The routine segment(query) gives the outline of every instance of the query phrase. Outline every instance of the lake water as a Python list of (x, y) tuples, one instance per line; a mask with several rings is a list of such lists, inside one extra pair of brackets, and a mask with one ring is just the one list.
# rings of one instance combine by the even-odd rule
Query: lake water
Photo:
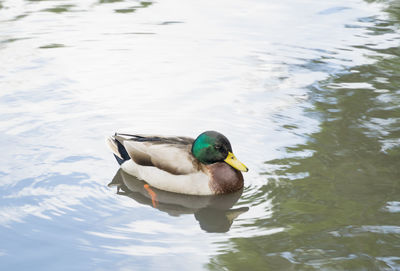
[[(400, 1), (368, 0), (194, 1), (62, 0), (1, 0), (0, 9), (0, 269), (7, 270), (400, 270)], [(237, 193), (219, 197), (188, 197), (157, 191), (158, 202), (152, 202), (143, 183), (118, 171), (118, 165), (103, 140), (116, 131), (135, 133), (195, 136), (206, 130), (218, 130), (230, 139), (235, 153), (251, 170), (245, 174), (245, 189)]]

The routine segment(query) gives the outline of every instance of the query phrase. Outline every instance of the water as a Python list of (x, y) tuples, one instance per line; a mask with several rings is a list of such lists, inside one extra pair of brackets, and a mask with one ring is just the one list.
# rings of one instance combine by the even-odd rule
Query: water
[[(82, 1), (40, 1), (0, 0), (0, 219), (0, 268), (7, 270), (270, 270), (400, 270), (400, 57), (399, 40), (400, 6), (398, 1), (337, 0), (333, 1), (300, 0), (264, 1), (174, 1), (151, 2), (90, 0)], [(116, 131), (194, 136), (209, 129), (217, 130), (229, 137), (236, 155), (251, 169), (245, 176), (245, 189), (231, 196), (203, 198), (171, 195), (158, 190), (159, 203), (152, 202), (142, 183), (120, 173), (116, 162), (104, 144), (104, 138)]]

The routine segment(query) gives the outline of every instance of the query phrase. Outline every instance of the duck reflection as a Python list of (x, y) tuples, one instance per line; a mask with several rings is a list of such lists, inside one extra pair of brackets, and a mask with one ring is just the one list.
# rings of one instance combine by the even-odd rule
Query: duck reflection
[(202, 230), (209, 232), (228, 232), (233, 222), (239, 215), (248, 211), (249, 207), (232, 208), (234, 204), (238, 201), (243, 191), (243, 189), (231, 194), (210, 196), (196, 196), (173, 193), (150, 187), (144, 182), (126, 173), (120, 169), (116, 174), (111, 183), (107, 185), (110, 187), (117, 186), (117, 194), (127, 196), (144, 205), (148, 205), (172, 216), (179, 216), (185, 214), (193, 214), (199, 223)]

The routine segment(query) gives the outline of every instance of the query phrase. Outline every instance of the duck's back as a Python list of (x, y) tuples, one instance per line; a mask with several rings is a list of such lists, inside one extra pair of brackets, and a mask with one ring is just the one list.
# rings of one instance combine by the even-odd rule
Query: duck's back
[[(188, 137), (168, 137), (149, 135), (138, 135), (118, 134), (108, 139), (113, 144), (118, 146), (111, 149), (118, 149), (118, 152), (113, 152), (124, 161), (131, 159), (137, 164), (143, 166), (152, 166), (168, 172), (175, 175), (179, 175), (193, 173), (199, 169), (199, 163), (193, 156), (191, 153), (191, 147), (194, 140)], [(124, 149), (121, 152), (120, 149)]]

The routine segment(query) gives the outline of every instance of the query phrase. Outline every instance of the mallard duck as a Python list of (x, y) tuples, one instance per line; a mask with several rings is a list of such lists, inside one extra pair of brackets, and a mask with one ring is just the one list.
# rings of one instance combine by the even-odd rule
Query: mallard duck
[(150, 135), (136, 135), (117, 133), (107, 139), (107, 143), (113, 152), (123, 171), (145, 181), (151, 186), (166, 191), (184, 194), (197, 195), (211, 195), (228, 193), (236, 191), (243, 187), (243, 177), (241, 171), (247, 172), (248, 168), (236, 158), (232, 152), (232, 148), (228, 139), (220, 133), (215, 131), (207, 131), (202, 133), (195, 139), (181, 136), (175, 137), (169, 137)]

